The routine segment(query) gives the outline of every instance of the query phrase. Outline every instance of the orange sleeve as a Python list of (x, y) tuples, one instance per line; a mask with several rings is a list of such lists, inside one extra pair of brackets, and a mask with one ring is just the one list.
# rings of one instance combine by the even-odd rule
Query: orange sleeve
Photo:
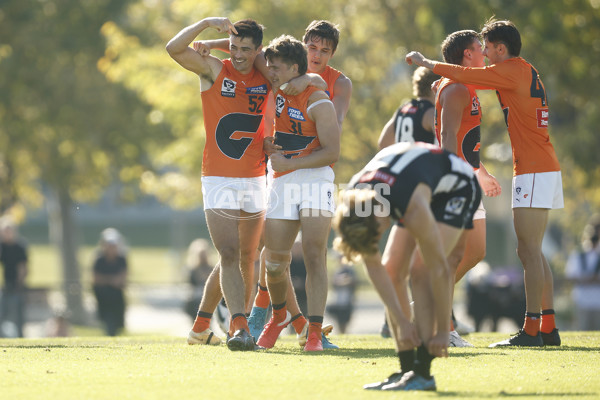
[(439, 75), (458, 81), (458, 82), (496, 89), (514, 89), (518, 87), (519, 83), (519, 72), (506, 63), (502, 63), (486, 67), (478, 68), (474, 68), (464, 67), (457, 65), (442, 63), (437, 63), (432, 71)]

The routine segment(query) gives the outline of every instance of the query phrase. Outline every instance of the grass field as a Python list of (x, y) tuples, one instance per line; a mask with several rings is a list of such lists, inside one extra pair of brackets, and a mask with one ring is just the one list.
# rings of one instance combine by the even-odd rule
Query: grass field
[(0, 399), (247, 399), (291, 400), (296, 399), (366, 399), (431, 398), (482, 399), (509, 398), (530, 399), (539, 398), (598, 399), (600, 393), (600, 332), (563, 332), (563, 346), (556, 348), (530, 349), (488, 349), (488, 344), (506, 337), (500, 334), (471, 334), (468, 339), (477, 347), (451, 350), (449, 359), (434, 360), (433, 369), (438, 388), (438, 393), (367, 392), (362, 389), (363, 384), (380, 380), (398, 368), (398, 361), (392, 349), (392, 342), (375, 335), (337, 335), (334, 340), (343, 349), (317, 354), (302, 353), (293, 336), (282, 336), (273, 350), (247, 353), (232, 353), (225, 347), (188, 346), (182, 339), (170, 337), (77, 338), (0, 340)]

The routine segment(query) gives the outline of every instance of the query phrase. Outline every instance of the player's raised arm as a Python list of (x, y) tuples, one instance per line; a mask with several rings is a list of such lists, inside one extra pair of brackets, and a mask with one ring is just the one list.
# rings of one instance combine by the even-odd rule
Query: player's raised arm
[(198, 35), (207, 28), (211, 27), (219, 32), (228, 33), (237, 33), (233, 24), (226, 18), (215, 17), (204, 19), (183, 29), (167, 43), (166, 49), (170, 56), (183, 67), (199, 75), (214, 78), (214, 73), (221, 63), (217, 58), (213, 57), (208, 54), (203, 56), (189, 46)]
[(422, 66), (429, 69), (433, 69), (437, 62), (427, 59), (420, 53), (415, 51), (411, 51), (406, 55), (405, 60), (409, 65), (416, 64), (414, 65)]

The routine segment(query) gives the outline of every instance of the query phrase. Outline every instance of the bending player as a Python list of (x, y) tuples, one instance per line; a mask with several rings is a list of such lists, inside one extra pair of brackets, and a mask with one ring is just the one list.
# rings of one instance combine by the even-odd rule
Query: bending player
[[(369, 390), (436, 390), (435, 379), (429, 374), (433, 357), (447, 357), (452, 279), (446, 258), (455, 246), (464, 228), (472, 228), (472, 218), (482, 195), (472, 168), (455, 155), (432, 145), (421, 143), (397, 143), (382, 150), (349, 182), (350, 189), (342, 192), (333, 225), (338, 234), (333, 246), (351, 260), (363, 259), (369, 276), (385, 305), (400, 362), (401, 370), (381, 382), (364, 386)], [(412, 295), (415, 300), (415, 326), (402, 310), (398, 297), (387, 272), (382, 264), (378, 246), (379, 240), (390, 225), (390, 219), (394, 220), (403, 219), (405, 228), (414, 238), (420, 251), (416, 252), (411, 268)]]

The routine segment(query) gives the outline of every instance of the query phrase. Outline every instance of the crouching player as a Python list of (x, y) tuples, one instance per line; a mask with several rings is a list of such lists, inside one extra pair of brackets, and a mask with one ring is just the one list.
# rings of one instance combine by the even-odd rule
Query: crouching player
[[(349, 189), (341, 193), (340, 202), (333, 223), (338, 235), (333, 246), (349, 260), (363, 259), (370, 278), (384, 303), (396, 343), (401, 369), (382, 382), (365, 385), (366, 390), (436, 390), (435, 380), (430, 374), (431, 362), (436, 357), (447, 357), (451, 304), (451, 292), (453, 278), (449, 272), (447, 258), (452, 252), (463, 230), (472, 228), (473, 215), (481, 201), (481, 191), (472, 167), (452, 153), (425, 143), (397, 143), (382, 150), (350, 181)], [(390, 227), (390, 220), (402, 219), (404, 226), (414, 238), (419, 249), (411, 267), (411, 280), (412, 296), (415, 301), (415, 324), (411, 323), (402, 311), (395, 289), (382, 263), (378, 244), (383, 233)]]

